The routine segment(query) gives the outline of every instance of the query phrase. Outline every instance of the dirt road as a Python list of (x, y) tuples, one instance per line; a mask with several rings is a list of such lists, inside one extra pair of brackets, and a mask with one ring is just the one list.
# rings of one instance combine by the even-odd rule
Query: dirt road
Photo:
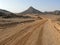
[(38, 20), (34, 22), (30, 23), (22, 24), (20, 24), (14, 27), (8, 28), (4, 30), (0, 30), (0, 45), (60, 45), (60, 33), (58, 32), (58, 28), (57, 30), (55, 26), (57, 26), (49, 19), (44, 19), (42, 20)]

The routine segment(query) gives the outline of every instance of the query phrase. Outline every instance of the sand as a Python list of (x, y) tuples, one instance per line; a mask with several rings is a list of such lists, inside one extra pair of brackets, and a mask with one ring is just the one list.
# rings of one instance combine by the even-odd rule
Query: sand
[(46, 18), (48, 19), (36, 20), (34, 22), (26, 23), (19, 24), (13, 27), (8, 28), (4, 29), (0, 29), (0, 45), (60, 45), (60, 25), (59, 24), (54, 22), (50, 19)]

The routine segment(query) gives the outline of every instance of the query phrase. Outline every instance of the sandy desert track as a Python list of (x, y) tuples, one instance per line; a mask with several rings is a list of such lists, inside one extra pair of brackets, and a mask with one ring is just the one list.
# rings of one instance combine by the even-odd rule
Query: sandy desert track
[(20, 24), (14, 27), (8, 28), (4, 30), (0, 30), (0, 45), (60, 45), (60, 34), (58, 30), (57, 28), (56, 30), (57, 26), (49, 19), (41, 19), (43, 20), (38, 20), (34, 22), (30, 23), (22, 24)]

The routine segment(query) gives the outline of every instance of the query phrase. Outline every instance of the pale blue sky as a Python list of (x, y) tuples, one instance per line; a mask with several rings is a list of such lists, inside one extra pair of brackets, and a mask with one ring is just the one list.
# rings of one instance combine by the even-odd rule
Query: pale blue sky
[(60, 10), (60, 0), (0, 0), (0, 9), (4, 9), (12, 12), (21, 12), (25, 10), (29, 7), (32, 6), (37, 9), (41, 11), (47, 11)]

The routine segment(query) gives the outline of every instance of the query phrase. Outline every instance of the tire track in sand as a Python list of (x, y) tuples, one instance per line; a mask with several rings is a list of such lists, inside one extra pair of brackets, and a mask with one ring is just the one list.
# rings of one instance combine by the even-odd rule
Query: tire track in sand
[[(0, 45), (8, 45), (20, 36), (21, 37), (22, 34), (22, 37), (24, 37), (25, 32), (26, 34), (31, 34), (31, 32), (33, 32), (32, 30), (31, 32), (29, 31), (30, 28), (33, 28), (35, 31), (36, 27), (41, 26), (39, 25), (41, 22), (38, 22), (37, 24), (34, 24), (35, 25), (29, 26), (15, 34), (10, 37), (8, 37), (8, 38), (0, 42)], [(45, 21), (42, 21), (43, 24)], [(35, 28), (33, 28), (34, 26)], [(35, 26), (37, 26), (35, 27)], [(28, 31), (29, 31), (29, 32)], [(30, 33), (29, 33), (30, 32)], [(29, 36), (28, 36), (29, 37)]]

